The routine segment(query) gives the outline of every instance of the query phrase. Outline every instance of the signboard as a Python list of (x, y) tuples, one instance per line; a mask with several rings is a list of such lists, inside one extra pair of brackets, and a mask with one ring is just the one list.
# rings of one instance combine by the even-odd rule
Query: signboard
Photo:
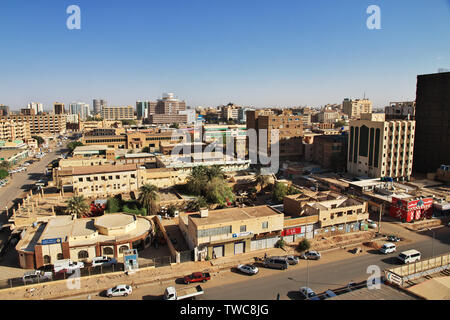
[(313, 225), (307, 225), (306, 228), (306, 232), (312, 232), (313, 230)]
[(248, 236), (252, 234), (252, 232), (242, 232), (233, 234), (232, 235), (233, 238), (242, 237)]
[(55, 238), (51, 239), (43, 239), (41, 243), (43, 244), (41, 245), (48, 245), (60, 243), (62, 242), (62, 239), (60, 238)]
[(386, 277), (389, 282), (396, 284), (400, 286), (402, 286), (402, 278), (399, 276), (390, 272), (389, 272)]

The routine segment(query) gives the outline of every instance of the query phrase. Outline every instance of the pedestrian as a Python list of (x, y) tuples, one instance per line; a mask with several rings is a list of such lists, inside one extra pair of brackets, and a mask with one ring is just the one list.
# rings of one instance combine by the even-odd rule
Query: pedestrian
[(267, 257), (267, 253), (264, 254), (264, 258), (266, 261)]
[(280, 300), (280, 294), (278, 292), (277, 296), (277, 300)]

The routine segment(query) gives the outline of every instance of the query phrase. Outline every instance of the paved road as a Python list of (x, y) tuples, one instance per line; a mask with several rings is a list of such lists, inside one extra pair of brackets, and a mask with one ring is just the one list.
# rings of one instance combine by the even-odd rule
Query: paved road
[[(53, 148), (51, 152), (46, 154), (46, 156), (39, 161), (34, 162), (33, 164), (28, 167), (28, 170), (20, 173), (14, 173), (8, 186), (4, 187), (0, 189), (0, 212), (2, 213), (0, 216), (1, 222), (5, 222), (6, 218), (4, 213), (6, 205), (10, 209), (14, 203), (13, 201), (18, 198), (22, 196), (24, 192), (23, 186), (35, 184), (34, 183), (45, 176), (45, 169), (48, 164), (59, 156), (60, 152), (63, 148), (60, 148)], [(8, 214), (11, 215), (11, 210)]]
[[(299, 265), (290, 267), (284, 271), (261, 268), (259, 274), (255, 276), (248, 276), (229, 271), (223, 272), (217, 277), (202, 285), (206, 293), (197, 300), (274, 300), (279, 292), (281, 300), (299, 299), (298, 291), (300, 287), (307, 285), (307, 275), (309, 274), (308, 286), (318, 293), (331, 289), (345, 286), (351, 281), (357, 282), (364, 281), (368, 278), (367, 267), (371, 265), (379, 266), (381, 271), (399, 265), (396, 257), (399, 252), (413, 248), (419, 250), (422, 254), (422, 260), (431, 257), (433, 249), (435, 255), (450, 252), (450, 228), (446, 227), (434, 229), (436, 240), (432, 241), (432, 232), (428, 231), (423, 234), (431, 236), (426, 240), (421, 240), (417, 242), (404, 244), (398, 243), (397, 253), (384, 255), (374, 252), (365, 253), (359, 256), (354, 256), (342, 250), (340, 258), (336, 259), (336, 253), (324, 253), (321, 261), (301, 261)], [(172, 282), (161, 283), (142, 286), (134, 290), (133, 294), (125, 298), (116, 297), (111, 300), (123, 300), (160, 299), (165, 287), (172, 286), (179, 288), (185, 288), (184, 284), (176, 284)], [(104, 299), (109, 299), (98, 295), (91, 295), (91, 300)], [(85, 295), (70, 299), (87, 299)]]

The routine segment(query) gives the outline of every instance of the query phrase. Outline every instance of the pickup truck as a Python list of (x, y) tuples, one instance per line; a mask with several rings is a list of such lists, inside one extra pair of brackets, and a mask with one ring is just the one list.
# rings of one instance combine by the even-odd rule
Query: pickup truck
[(206, 281), (211, 279), (210, 274), (210, 273), (195, 272), (190, 275), (184, 277), (184, 283), (186, 284), (198, 282), (206, 282)]
[(200, 285), (195, 286), (197, 287), (192, 287), (183, 289), (179, 289), (178, 292), (174, 287), (170, 287), (166, 288), (164, 295), (164, 300), (177, 300), (190, 299), (194, 299), (198, 296), (204, 294), (204, 292)]
[(51, 281), (52, 279), (52, 273), (50, 272), (46, 272), (38, 270), (37, 270), (25, 273), (23, 277), (22, 278), (24, 285), (38, 283), (46, 281)]

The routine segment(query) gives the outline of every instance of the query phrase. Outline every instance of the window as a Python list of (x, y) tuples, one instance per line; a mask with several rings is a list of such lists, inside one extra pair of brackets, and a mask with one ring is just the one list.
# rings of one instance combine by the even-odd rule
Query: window
[(116, 175), (116, 179), (120, 179), (120, 175)]
[(103, 250), (103, 254), (106, 255), (113, 255), (114, 253), (114, 252), (113, 248), (109, 247), (104, 247)]
[(198, 230), (197, 233), (197, 237), (199, 238), (212, 236), (226, 234), (232, 233), (232, 229), (231, 224), (230, 226), (220, 227), (208, 229)]
[(125, 245), (123, 245), (119, 247), (119, 253), (123, 253), (122, 254), (129, 249), (129, 247)]
[(98, 181), (98, 177), (94, 177), (94, 181)]
[(262, 229), (267, 229), (268, 227), (268, 221), (264, 222), (262, 224)]
[(246, 232), (246, 225), (242, 226), (240, 226), (240, 232)]
[(89, 255), (88, 251), (84, 250), (82, 250), (78, 252), (78, 259), (86, 259), (90, 256)]
[(78, 178), (79, 182), (83, 182), (83, 178), (79, 178), (79, 180)]

